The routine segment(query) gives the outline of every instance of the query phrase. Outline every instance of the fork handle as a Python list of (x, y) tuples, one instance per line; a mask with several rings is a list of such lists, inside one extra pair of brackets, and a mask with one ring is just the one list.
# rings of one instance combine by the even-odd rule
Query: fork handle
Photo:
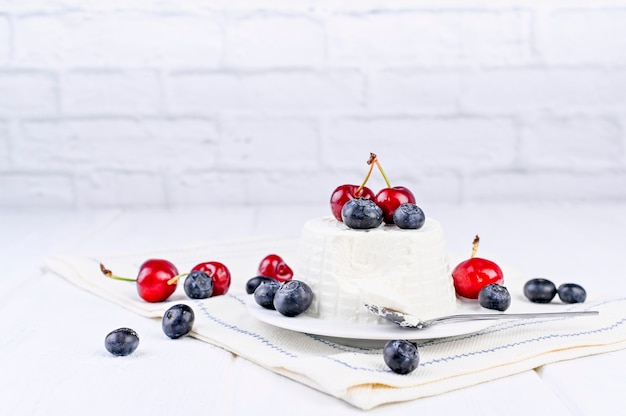
[(521, 319), (546, 318), (580, 316), (587, 316), (598, 315), (600, 311), (569, 311), (565, 312), (556, 312), (534, 313), (510, 313), (494, 314), (488, 313), (470, 314), (452, 315), (433, 319), (429, 321), (430, 323), (446, 321), (484, 320), (509, 319)]

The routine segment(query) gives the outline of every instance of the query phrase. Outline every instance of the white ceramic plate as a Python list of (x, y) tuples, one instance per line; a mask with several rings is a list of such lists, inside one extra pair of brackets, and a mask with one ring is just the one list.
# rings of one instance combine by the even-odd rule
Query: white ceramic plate
[[(320, 336), (338, 343), (355, 346), (375, 346), (393, 339), (405, 339), (413, 341), (457, 336), (476, 332), (493, 325), (495, 321), (489, 321), (481, 320), (465, 322), (455, 322), (439, 324), (425, 329), (413, 329), (403, 328), (393, 324), (353, 324), (319, 319), (304, 315), (293, 317), (285, 317), (275, 310), (265, 309), (256, 303), (253, 296), (249, 295), (246, 301), (246, 306), (249, 312), (256, 318), (270, 325), (294, 331)], [(470, 313), (475, 309), (460, 302), (458, 313)]]

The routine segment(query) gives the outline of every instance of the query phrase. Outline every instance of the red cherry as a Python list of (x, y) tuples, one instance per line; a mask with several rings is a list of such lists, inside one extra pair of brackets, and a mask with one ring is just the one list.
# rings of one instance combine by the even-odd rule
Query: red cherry
[(213, 279), (213, 289), (212, 296), (222, 295), (227, 293), (231, 283), (231, 276), (227, 267), (223, 263), (213, 261), (198, 264), (192, 268), (192, 271), (202, 271), (208, 274)]
[(474, 257), (478, 247), (480, 237), (476, 236), (473, 243), (472, 256), (468, 259), (458, 264), (452, 272), (452, 275), (456, 292), (459, 296), (471, 299), (477, 299), (479, 293), (482, 288), (490, 284), (494, 283), (502, 285), (504, 281), (503, 273), (500, 267), (493, 261), (478, 257)]
[(133, 279), (116, 276), (101, 264), (100, 265), (102, 273), (109, 277), (117, 280), (130, 281), (136, 282), (138, 294), (144, 300), (151, 303), (165, 301), (176, 289), (178, 272), (176, 267), (170, 261), (159, 259), (149, 259), (140, 266), (139, 273), (137, 279)]
[(166, 260), (156, 259), (149, 259), (140, 266), (140, 270), (137, 279), (137, 289), (140, 297), (148, 302), (160, 302), (166, 300), (176, 289), (176, 282), (170, 284), (169, 280), (178, 275), (176, 267), (170, 262)]
[(345, 203), (350, 200), (359, 197), (373, 200), (375, 196), (372, 190), (364, 186), (359, 193), (359, 188), (361, 188), (357, 185), (344, 184), (336, 188), (331, 195), (330, 202), (332, 214), (339, 221), (343, 221), (341, 213)]
[(291, 268), (287, 265), (281, 257), (275, 254), (269, 254), (263, 259), (259, 265), (258, 270), (259, 275), (273, 278), (280, 282), (291, 280), (293, 276), (293, 272)]
[(401, 186), (396, 186), (389, 188), (385, 188), (378, 192), (375, 197), (374, 200), (379, 207), (383, 210), (384, 220), (385, 224), (393, 224), (393, 215), (396, 209), (403, 203), (411, 203), (415, 204), (416, 200), (412, 192), (408, 188)]
[(502, 285), (504, 280), (502, 271), (498, 265), (492, 261), (483, 258), (473, 257), (458, 264), (454, 269), (452, 273), (456, 293), (460, 296), (471, 299), (477, 299), (479, 293), (482, 288), (490, 284), (495, 283)]

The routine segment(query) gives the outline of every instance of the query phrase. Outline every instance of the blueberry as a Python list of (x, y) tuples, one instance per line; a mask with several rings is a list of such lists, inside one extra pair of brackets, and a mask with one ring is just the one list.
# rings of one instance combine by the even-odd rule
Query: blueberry
[(181, 337), (189, 333), (194, 325), (195, 315), (191, 307), (185, 304), (178, 304), (169, 308), (165, 313), (162, 319), (162, 327), (163, 331), (169, 338), (176, 339)]
[(394, 212), (393, 217), (393, 221), (400, 229), (419, 229), (425, 224), (425, 215), (421, 208), (412, 203), (402, 203)]
[(276, 282), (276, 280), (270, 277), (264, 276), (257, 276), (248, 280), (246, 284), (246, 293), (249, 294), (253, 294), (258, 286), (264, 283), (272, 282)]
[(274, 298), (274, 308), (283, 315), (289, 317), (293, 317), (302, 313), (308, 309), (312, 302), (313, 297), (313, 293), (311, 289), (306, 283), (296, 280), (293, 280), (282, 283)]
[(526, 282), (523, 290), (524, 294), (531, 302), (538, 303), (549, 303), (554, 298), (557, 293), (557, 289), (554, 283), (549, 280), (542, 278), (535, 278)]
[(345, 203), (342, 209), (342, 220), (349, 228), (356, 229), (368, 229), (375, 228), (381, 225), (383, 221), (383, 211), (375, 202), (369, 199), (359, 198), (354, 198)]
[(254, 291), (254, 298), (257, 304), (267, 309), (275, 309), (274, 304), (274, 298), (276, 293), (281, 285), (279, 282), (272, 279), (273, 281), (268, 282), (260, 284)]
[(386, 364), (393, 372), (400, 374), (407, 374), (416, 369), (419, 363), (419, 352), (416, 344), (405, 340), (391, 340), (384, 345), (383, 352), (383, 357)]
[(489, 284), (481, 289), (478, 295), (478, 300), (480, 305), (485, 308), (494, 310), (503, 311), (507, 310), (511, 303), (511, 297), (506, 287), (496, 284)]
[(192, 271), (186, 278), (184, 284), (184, 290), (188, 297), (194, 299), (205, 299), (210, 297), (213, 293), (213, 288), (214, 284), (212, 278), (206, 273), (202, 271)]
[(118, 328), (108, 334), (105, 338), (105, 348), (112, 354), (116, 356), (125, 356), (129, 355), (135, 351), (139, 344), (139, 338), (136, 332), (129, 328)]
[(586, 298), (586, 292), (584, 288), (577, 284), (569, 283), (559, 285), (557, 291), (558, 295), (562, 302), (567, 303), (581, 303), (585, 302)]

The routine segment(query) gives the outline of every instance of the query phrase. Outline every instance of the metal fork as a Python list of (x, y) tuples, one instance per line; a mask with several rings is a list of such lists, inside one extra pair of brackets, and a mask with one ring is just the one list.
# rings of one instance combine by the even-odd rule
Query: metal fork
[(460, 314), (445, 316), (427, 320), (422, 320), (412, 315), (389, 308), (368, 304), (364, 306), (372, 313), (386, 320), (405, 328), (424, 329), (436, 324), (447, 322), (453, 322), (483, 320), (514, 319), (550, 318), (561, 317), (590, 316), (598, 315), (600, 311), (575, 311), (557, 312), (535, 313), (488, 313), (466, 314)]

